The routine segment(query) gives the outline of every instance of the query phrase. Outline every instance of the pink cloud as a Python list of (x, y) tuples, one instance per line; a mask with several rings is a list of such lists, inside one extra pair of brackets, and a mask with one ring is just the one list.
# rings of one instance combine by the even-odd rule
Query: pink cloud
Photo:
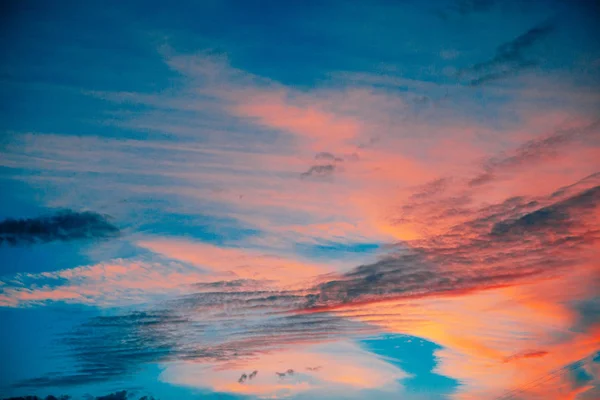
[(255, 119), (261, 125), (291, 133), (314, 142), (312, 147), (316, 152), (320, 149), (334, 148), (339, 149), (348, 141), (359, 137), (361, 130), (361, 123), (353, 118), (338, 115), (322, 110), (318, 106), (312, 105), (301, 106), (290, 104), (278, 96), (254, 96), (247, 101), (236, 105), (231, 108), (236, 115)]
[(271, 281), (276, 281), (283, 285), (306, 285), (305, 281), (330, 270), (328, 266), (299, 261), (298, 260), (275, 255), (266, 254), (255, 250), (219, 247), (204, 243), (181, 240), (153, 239), (137, 242), (140, 246), (169, 258), (192, 264), (207, 270), (215, 280), (226, 278), (229, 279), (238, 278)]

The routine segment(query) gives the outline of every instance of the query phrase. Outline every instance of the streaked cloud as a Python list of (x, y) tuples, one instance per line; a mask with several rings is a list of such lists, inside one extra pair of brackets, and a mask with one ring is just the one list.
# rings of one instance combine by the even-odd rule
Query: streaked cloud
[(546, 22), (530, 29), (526, 32), (512, 40), (502, 44), (497, 48), (495, 56), (487, 61), (475, 64), (467, 69), (460, 70), (460, 75), (468, 77), (470, 86), (478, 86), (491, 81), (514, 75), (525, 69), (531, 68), (535, 67), (539, 62), (528, 54), (533, 46), (539, 41), (550, 35), (553, 29), (551, 22)]

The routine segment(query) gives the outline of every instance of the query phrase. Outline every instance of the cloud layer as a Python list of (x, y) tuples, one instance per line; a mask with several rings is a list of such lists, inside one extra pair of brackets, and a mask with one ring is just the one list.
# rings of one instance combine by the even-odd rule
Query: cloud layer
[[(0, 317), (6, 315), (15, 343), (0, 343), (0, 349), (12, 355), (10, 377), (0, 381), (0, 392), (39, 394), (52, 386), (70, 393), (98, 393), (156, 385), (158, 393), (261, 398), (327, 399), (514, 398), (595, 398), (600, 390), (599, 337), (600, 139), (597, 48), (587, 6), (562, 2), (536, 3), (452, 0), (444, 4), (369, 2), (290, 5), (274, 4), (259, 9), (244, 2), (202, 2), (140, 14), (129, 24), (136, 2), (91, 11), (74, 4), (68, 9), (31, 7), (16, 20), (24, 33), (0, 68), (0, 82), (15, 118), (2, 121), (1, 183), (11, 189), (0, 200), (7, 219), (0, 223), (0, 253), (22, 272), (0, 275)], [(75, 263), (38, 263), (53, 251), (82, 255)], [(45, 217), (22, 219), (40, 209), (99, 210), (112, 216), (69, 210)], [(81, 318), (52, 338), (42, 334), (59, 328), (62, 314)], [(57, 240), (61, 245), (28, 246)]]

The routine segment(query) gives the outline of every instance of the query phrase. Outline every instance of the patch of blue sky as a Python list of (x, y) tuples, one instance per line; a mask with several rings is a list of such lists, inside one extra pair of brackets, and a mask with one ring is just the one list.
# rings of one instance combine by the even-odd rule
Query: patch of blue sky
[(220, 217), (205, 215), (190, 215), (174, 213), (154, 216), (152, 222), (144, 222), (136, 228), (136, 231), (143, 234), (161, 236), (169, 236), (175, 238), (184, 238), (190, 240), (195, 240), (217, 245), (231, 245), (250, 237), (260, 235), (260, 231), (251, 227), (247, 226), (232, 218)]
[[(44, 3), (14, 3), (10, 19), (4, 20), (7, 35), (0, 35), (0, 42), (4, 50), (3, 61), (0, 67), (0, 102), (4, 117), (0, 121), (0, 128), (10, 130), (51, 132), (84, 135), (90, 134), (115, 135), (115, 129), (109, 125), (97, 124), (99, 110), (107, 114), (127, 111), (123, 105), (113, 106), (85, 93), (90, 91), (155, 92), (172, 86), (171, 79), (176, 75), (164, 62), (153, 41), (148, 41), (145, 34), (136, 30), (128, 23), (119, 23), (124, 16), (103, 5), (87, 5), (76, 2), (63, 2), (60, 7)], [(128, 134), (127, 130), (121, 130), (116, 135)]]
[(12, 246), (8, 245), (0, 246), (0, 277), (10, 276), (17, 273), (35, 273), (56, 271), (86, 265), (92, 262), (91, 258), (85, 253), (90, 249), (90, 244), (80, 241), (73, 242), (58, 242), (39, 244), (34, 246), (26, 245), (18, 245)]
[(568, 370), (568, 374), (571, 381), (575, 387), (580, 387), (585, 385), (589, 382), (594, 380), (594, 376), (592, 376), (589, 372), (585, 370), (583, 362), (575, 362), (569, 366)]
[(384, 360), (400, 368), (411, 376), (400, 381), (407, 391), (432, 396), (429, 398), (443, 399), (453, 394), (459, 386), (460, 382), (450, 377), (438, 374), (434, 370), (438, 362), (434, 352), (443, 348), (433, 342), (428, 341), (418, 337), (407, 335), (386, 334), (381, 336), (364, 339), (358, 342), (366, 349), (378, 355)]
[(316, 243), (296, 243), (294, 247), (298, 254), (312, 259), (321, 260), (335, 260), (346, 259), (357, 260), (357, 258), (372, 258), (372, 256), (379, 253), (382, 248), (382, 244), (378, 243), (360, 242), (346, 242), (320, 241)]
[(28, 185), (24, 182), (11, 177), (15, 170), (6, 167), (0, 166), (0, 201), (0, 220), (7, 218), (39, 217), (48, 211), (48, 209), (35, 200), (39, 196), (35, 189)]
[(60, 336), (68, 333), (77, 326), (92, 317), (98, 315), (98, 310), (94, 308), (80, 305), (56, 305), (49, 307), (11, 308), (0, 307), (0, 319), (3, 327), (0, 331), (0, 358), (3, 366), (0, 376), (0, 395), (16, 395), (17, 391), (25, 394), (28, 390), (10, 387), (15, 383), (28, 379), (38, 378), (45, 374), (72, 368), (75, 361), (69, 356), (65, 344), (60, 341)]

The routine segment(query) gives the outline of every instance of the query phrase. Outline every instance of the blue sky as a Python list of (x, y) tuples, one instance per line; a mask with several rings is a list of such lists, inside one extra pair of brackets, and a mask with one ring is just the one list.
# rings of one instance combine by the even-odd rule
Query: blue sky
[(485, 0), (393, 1), (281, 1), (84, 2), (7, 1), (2, 7), (0, 81), (0, 344), (0, 397), (39, 395), (101, 396), (125, 390), (121, 397), (257, 399), (261, 398), (388, 399), (555, 398), (594, 399), (600, 395), (597, 353), (600, 349), (599, 257), (600, 151), (600, 43), (596, 40), (599, 5), (593, 1), (526, 2)]

